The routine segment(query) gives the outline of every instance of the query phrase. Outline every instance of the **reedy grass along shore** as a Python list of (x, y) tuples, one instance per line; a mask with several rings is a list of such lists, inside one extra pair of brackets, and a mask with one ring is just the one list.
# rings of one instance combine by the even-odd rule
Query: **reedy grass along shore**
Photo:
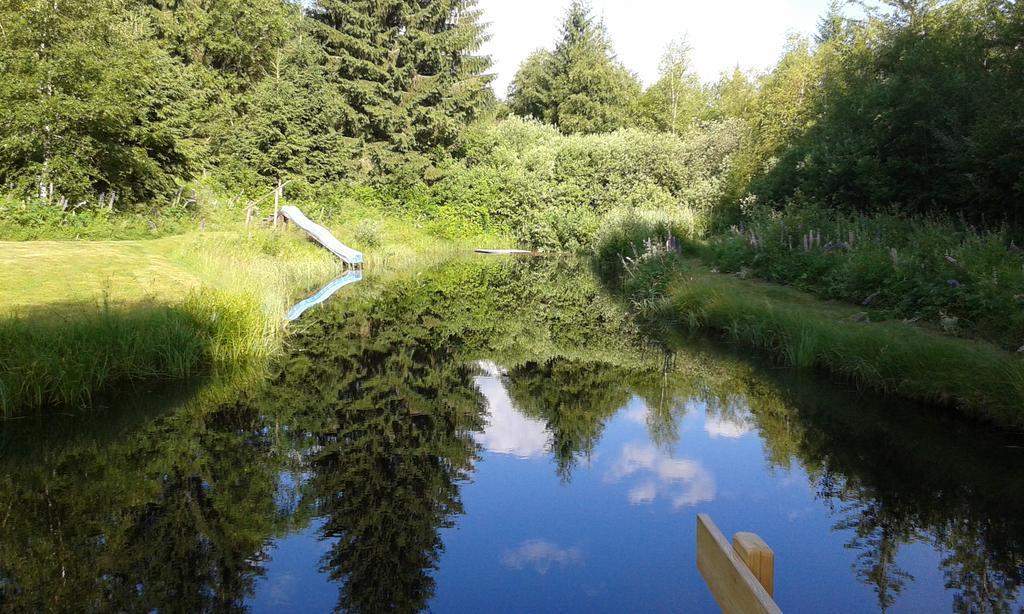
[[(281, 317), (296, 298), (342, 274), (341, 262), (293, 230), (243, 229), (238, 225), (213, 232), (199, 232), (147, 241), (58, 242), (48, 241), (2, 244), (4, 292), (0, 304), (0, 388), (0, 416), (48, 407), (86, 405), (97, 395), (142, 381), (167, 380), (261, 368), (281, 346), (286, 335)], [(472, 237), (458, 241), (439, 241), (414, 225), (379, 217), (334, 228), (354, 246), (368, 251), (366, 269), (379, 272), (402, 268), (479, 244), (505, 246), (501, 237)]]
[(787, 366), (818, 369), (887, 394), (954, 408), (961, 413), (1011, 430), (1024, 430), (1024, 364), (1019, 356), (983, 341), (953, 337), (898, 320), (870, 322), (872, 314), (854, 306), (822, 301), (795, 289), (711, 272), (697, 260), (662, 248), (645, 249), (643, 237), (665, 236), (667, 229), (642, 225), (608, 233), (597, 258), (603, 277), (617, 288), (641, 316), (667, 321), (686, 329), (709, 331), (768, 354)]

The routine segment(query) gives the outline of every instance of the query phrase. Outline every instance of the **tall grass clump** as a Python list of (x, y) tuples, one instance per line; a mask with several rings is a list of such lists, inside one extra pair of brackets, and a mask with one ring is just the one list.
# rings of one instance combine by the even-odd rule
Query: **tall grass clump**
[(190, 296), (179, 305), (95, 306), (29, 317), (6, 317), (0, 320), (0, 408), (4, 415), (49, 406), (79, 405), (89, 402), (94, 395), (139, 382), (178, 379), (238, 368), (264, 358), (272, 347), (264, 334), (266, 318), (256, 303), (245, 298), (209, 291), (201, 291)]
[(803, 204), (793, 204), (779, 211), (756, 209), (748, 214), (746, 221), (711, 239), (703, 255), (709, 264), (725, 272), (745, 272), (766, 280), (785, 283), (824, 297), (879, 310), (892, 317), (920, 320), (948, 334), (978, 336), (1015, 351), (1024, 343), (1024, 253), (1005, 230), (985, 231), (947, 220), (886, 214), (844, 213)]

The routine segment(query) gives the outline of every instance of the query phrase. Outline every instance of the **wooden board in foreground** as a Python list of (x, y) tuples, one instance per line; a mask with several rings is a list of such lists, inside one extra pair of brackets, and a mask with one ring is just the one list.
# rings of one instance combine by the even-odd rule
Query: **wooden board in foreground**
[(736, 553), (770, 596), (774, 595), (774, 554), (770, 547), (757, 534), (746, 532), (739, 532), (734, 535), (732, 545)]
[(717, 602), (725, 614), (781, 614), (781, 610), (736, 552), (732, 546), (707, 514), (698, 514), (697, 519), (697, 566)]

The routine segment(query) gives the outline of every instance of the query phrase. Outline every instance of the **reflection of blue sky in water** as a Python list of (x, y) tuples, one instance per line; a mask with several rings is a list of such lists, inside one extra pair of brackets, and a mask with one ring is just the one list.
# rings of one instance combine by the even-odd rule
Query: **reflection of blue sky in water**
[(672, 458), (661, 452), (652, 444), (641, 442), (630, 442), (624, 446), (617, 461), (605, 475), (606, 482), (615, 483), (626, 480), (636, 484), (629, 491), (628, 498), (631, 504), (651, 503), (660, 495), (666, 496), (671, 502), (673, 508), (678, 509), (713, 500), (716, 492), (715, 479), (698, 461)]
[[(851, 534), (832, 530), (836, 518), (816, 496), (802, 468), (771, 468), (749, 412), (741, 402), (710, 408), (701, 401), (687, 400), (685, 414), (677, 417), (678, 442), (658, 446), (649, 436), (650, 413), (643, 399), (634, 397), (606, 423), (591, 457), (575, 468), (568, 483), (559, 480), (545, 423), (519, 414), (504, 385), (502, 368), (483, 362), (474, 383), (489, 403), (486, 428), (473, 436), (483, 450), (468, 481), (460, 485), (464, 514), (454, 517), (454, 526), (438, 533), (444, 547), (436, 573), (436, 594), (428, 606), (432, 612), (714, 612), (718, 610), (695, 566), (694, 515), (707, 511), (728, 535), (742, 530), (758, 532), (777, 552), (776, 595), (784, 612), (869, 612), (877, 600), (870, 586), (858, 582), (850, 568), (857, 553), (845, 547)], [(267, 577), (258, 582), (256, 597), (248, 602), (257, 611), (323, 611), (334, 607), (339, 588), (318, 572), (319, 560), (328, 544), (317, 541), (313, 527), (277, 541)], [(897, 602), (895, 611), (949, 611), (949, 597), (926, 587), (944, 584), (932, 548), (914, 544), (901, 548), (897, 562), (917, 577)], [(808, 570), (815, 570), (808, 585)]]
[(704, 425), (704, 429), (712, 439), (722, 438), (733, 439), (741, 438), (747, 435), (751, 432), (753, 427), (748, 423), (725, 418), (715, 417), (716, 418), (708, 417)]
[[(716, 488), (713, 476), (696, 460), (673, 458), (646, 441), (634, 441), (623, 446), (615, 464), (605, 477), (609, 483), (626, 482), (632, 484), (627, 499), (634, 504), (651, 503), (659, 496), (667, 497), (675, 510), (713, 500)], [(475, 440), (488, 452), (512, 455), (521, 458), (536, 458), (548, 453), (551, 437), (542, 421), (526, 417), (517, 410), (502, 381), (504, 369), (492, 363), (482, 361), (479, 365), (482, 374), (475, 378), (475, 384), (487, 400), (488, 416), (484, 431), (475, 435)], [(749, 432), (751, 427), (743, 421), (721, 418), (709, 419), (705, 422), (705, 431), (712, 437), (738, 438)], [(646, 425), (648, 412), (641, 402), (624, 412), (625, 418), (637, 424)]]

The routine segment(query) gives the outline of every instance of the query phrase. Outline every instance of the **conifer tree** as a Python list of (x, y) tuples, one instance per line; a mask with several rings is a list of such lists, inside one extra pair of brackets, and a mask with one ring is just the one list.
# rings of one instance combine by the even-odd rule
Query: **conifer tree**
[(240, 98), (238, 105), (238, 119), (223, 131), (219, 143), (220, 162), (234, 179), (265, 185), (277, 179), (300, 180), (311, 183), (329, 182), (350, 176), (355, 172), (350, 138), (346, 139), (341, 131), (340, 98), (328, 81), (323, 50), (308, 33), (308, 21), (296, 19), (294, 25), (297, 30), (283, 47), (275, 52), (266, 76)]
[(554, 66), (554, 58), (550, 51), (541, 49), (532, 53), (521, 66), (510, 85), (508, 96), (508, 102), (512, 112), (523, 117), (532, 117), (551, 124), (555, 123), (557, 106), (553, 98)]
[(144, 0), (150, 7), (157, 34), (165, 47), (185, 64), (201, 67), (207, 71), (211, 84), (231, 92), (246, 91), (266, 75), (277, 51), (283, 46), (294, 31), (293, 22), (299, 11), (287, 0)]
[(632, 125), (641, 86), (636, 77), (622, 66), (615, 58), (605, 26), (593, 16), (589, 7), (580, 0), (574, 0), (562, 25), (561, 38), (550, 56), (533, 55), (523, 67), (527, 72), (516, 77), (510, 97), (510, 107), (516, 112), (554, 123), (566, 133), (595, 133), (609, 131)]
[(318, 24), (316, 31), (328, 54), (330, 77), (338, 88), (343, 131), (359, 150), (362, 170), (370, 174), (403, 168), (421, 170), (431, 162), (430, 156), (451, 146), (465, 125), (478, 113), (487, 101), (490, 59), (477, 54), (486, 36), (474, 0), (319, 0), (310, 12)]

